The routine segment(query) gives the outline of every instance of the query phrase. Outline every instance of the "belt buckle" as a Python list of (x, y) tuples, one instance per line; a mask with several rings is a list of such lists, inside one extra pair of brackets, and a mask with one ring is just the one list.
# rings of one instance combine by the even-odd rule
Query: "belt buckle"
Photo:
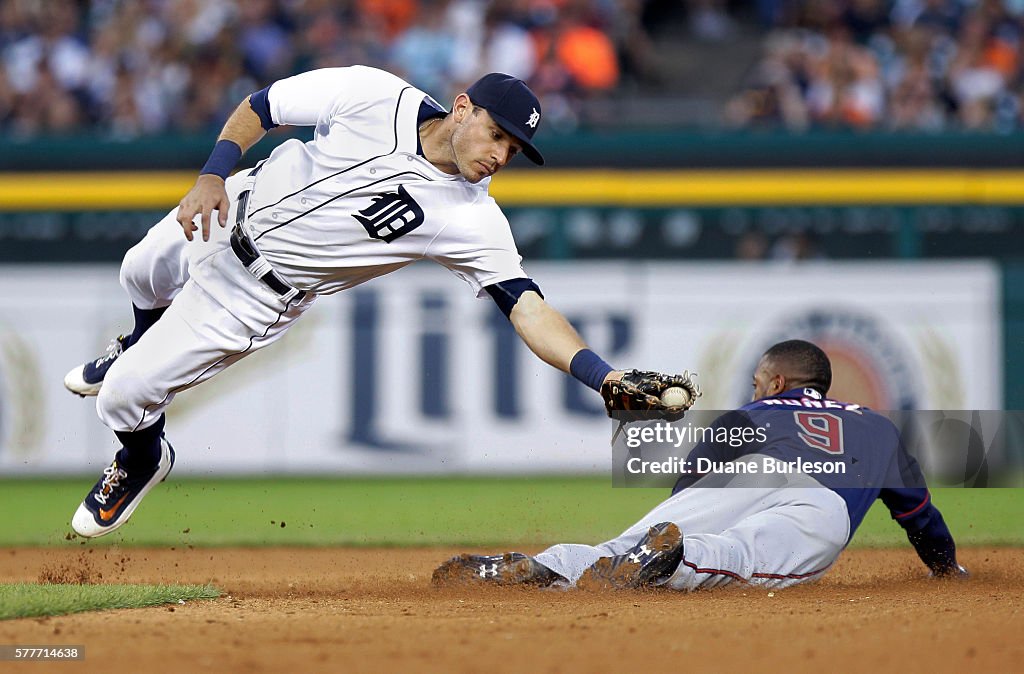
[(232, 231), (232, 237), (236, 240), (238, 249), (246, 256), (247, 260), (242, 260), (245, 266), (248, 267), (259, 257), (259, 253), (257, 252), (253, 243), (241, 224), (236, 224)]

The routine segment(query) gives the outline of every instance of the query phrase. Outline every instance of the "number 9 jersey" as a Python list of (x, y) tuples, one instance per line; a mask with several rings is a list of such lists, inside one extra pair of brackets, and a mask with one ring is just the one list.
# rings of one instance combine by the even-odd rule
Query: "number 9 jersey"
[[(904, 528), (923, 561), (931, 567), (940, 567), (955, 556), (952, 537), (939, 512), (933, 505), (920, 467), (904, 446), (899, 431), (890, 419), (872, 410), (853, 404), (827, 399), (814, 389), (800, 388), (755, 401), (718, 418), (712, 426), (732, 429), (750, 428), (743, 443), (716, 441), (698, 443), (688, 455), (688, 465), (719, 465), (750, 455), (759, 455), (762, 472), (800, 472), (836, 493), (845, 501), (850, 520), (849, 541), (876, 499), (880, 498), (898, 523)], [(672, 492), (677, 493), (697, 483), (705, 475), (694, 472), (681, 475)], [(738, 437), (735, 431), (714, 437)], [(722, 490), (721, 497), (728, 500), (727, 488)]]

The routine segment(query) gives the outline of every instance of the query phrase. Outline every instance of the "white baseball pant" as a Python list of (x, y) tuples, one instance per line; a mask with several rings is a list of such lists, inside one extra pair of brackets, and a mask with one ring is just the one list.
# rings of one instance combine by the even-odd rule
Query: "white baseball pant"
[(313, 294), (287, 301), (245, 269), (230, 247), (229, 236), (235, 222), (237, 196), (253, 182), (247, 170), (229, 178), (226, 186), (231, 205), (226, 228), (217, 225), (217, 212), (213, 212), (210, 241), (203, 242), (198, 232), (192, 242), (187, 241), (176, 218), (177, 208), (170, 212), (148, 232), (141, 242), (128, 251), (121, 266), (120, 281), (134, 304), (143, 310), (170, 306), (157, 322), (110, 367), (97, 399), (97, 412), (102, 422), (114, 431), (136, 431), (154, 424), (178, 392), (199, 384), (248, 355), (278, 340), (315, 299)]
[[(600, 558), (624, 554), (641, 540), (651, 526), (664, 522), (675, 522), (685, 537), (683, 561), (663, 586), (678, 590), (698, 590), (739, 582), (771, 588), (781, 588), (818, 579), (835, 561), (848, 542), (850, 522), (845, 501), (836, 493), (804, 475), (785, 476), (785, 484), (774, 487), (745, 486), (759, 483), (758, 476), (738, 475), (728, 481), (728, 486), (702, 487), (700, 482), (668, 498), (619, 536), (600, 545), (562, 544), (553, 546), (536, 556), (537, 561), (565, 577), (572, 586), (588, 567)], [(710, 476), (722, 486), (721, 476)]]

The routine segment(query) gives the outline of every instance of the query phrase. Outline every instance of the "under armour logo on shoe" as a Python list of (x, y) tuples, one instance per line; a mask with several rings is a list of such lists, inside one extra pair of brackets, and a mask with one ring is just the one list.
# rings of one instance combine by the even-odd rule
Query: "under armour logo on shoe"
[(645, 544), (640, 547), (639, 551), (632, 553), (628, 554), (629, 561), (635, 563), (639, 563), (645, 556), (653, 553), (654, 551), (645, 545)]
[(489, 570), (486, 564), (480, 565), (479, 570), (480, 568), (479, 576), (482, 578), (486, 578), (489, 576), (498, 576), (498, 564), (496, 563), (491, 564)]
[(531, 114), (528, 119), (526, 123), (530, 128), (535, 128), (539, 122), (540, 118), (540, 113), (534, 107)]

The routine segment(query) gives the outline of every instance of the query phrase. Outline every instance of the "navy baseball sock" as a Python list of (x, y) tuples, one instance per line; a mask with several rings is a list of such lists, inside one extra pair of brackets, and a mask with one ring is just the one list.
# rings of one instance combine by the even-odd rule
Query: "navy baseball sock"
[(165, 422), (165, 416), (161, 415), (155, 424), (142, 430), (131, 432), (115, 431), (115, 434), (122, 444), (123, 449), (118, 452), (118, 461), (122, 468), (130, 473), (133, 470), (151, 470), (159, 463), (161, 451), (160, 438)]
[(163, 307), (152, 309), (141, 309), (133, 304), (132, 304), (135, 321), (135, 325), (128, 341), (129, 346), (137, 342), (146, 331), (155, 324), (167, 309), (169, 307)]

